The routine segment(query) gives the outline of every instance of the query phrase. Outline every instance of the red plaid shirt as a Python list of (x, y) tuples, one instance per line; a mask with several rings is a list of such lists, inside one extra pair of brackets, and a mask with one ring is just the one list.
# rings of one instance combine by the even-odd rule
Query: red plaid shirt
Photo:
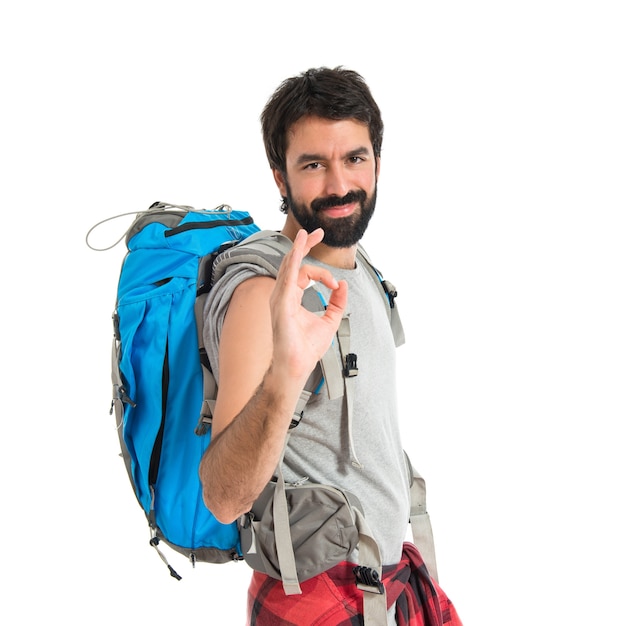
[[(300, 584), (303, 594), (286, 596), (281, 582), (258, 572), (253, 573), (248, 595), (248, 619), (250, 626), (359, 626), (363, 624), (362, 611), (362, 592), (356, 588), (353, 563), (342, 562), (329, 570)], [(463, 626), (453, 605), (439, 586), (429, 575), (418, 551), (413, 544), (405, 543), (402, 558), (398, 566), (384, 566), (382, 579), (386, 589), (388, 607), (396, 602), (396, 620), (399, 626)]]

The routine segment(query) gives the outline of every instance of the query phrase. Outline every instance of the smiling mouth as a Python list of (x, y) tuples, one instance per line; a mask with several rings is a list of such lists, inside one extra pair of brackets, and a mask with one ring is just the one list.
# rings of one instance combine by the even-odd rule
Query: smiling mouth
[(319, 198), (311, 203), (311, 207), (314, 211), (319, 212), (323, 211), (326, 213), (333, 212), (348, 213), (354, 210), (359, 204), (363, 204), (366, 199), (365, 191), (359, 190), (357, 191), (351, 191), (341, 198), (334, 196), (323, 198)]
[(355, 211), (358, 204), (354, 202), (352, 203), (342, 204), (324, 208), (319, 210), (319, 212), (328, 215), (341, 217), (350, 214)]

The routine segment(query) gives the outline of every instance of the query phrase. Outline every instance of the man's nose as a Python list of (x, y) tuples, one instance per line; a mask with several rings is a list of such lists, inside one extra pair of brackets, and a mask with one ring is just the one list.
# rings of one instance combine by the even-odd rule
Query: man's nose
[(326, 196), (335, 196), (342, 197), (348, 193), (351, 189), (348, 174), (342, 166), (334, 166), (327, 169), (325, 180), (325, 187), (324, 192)]

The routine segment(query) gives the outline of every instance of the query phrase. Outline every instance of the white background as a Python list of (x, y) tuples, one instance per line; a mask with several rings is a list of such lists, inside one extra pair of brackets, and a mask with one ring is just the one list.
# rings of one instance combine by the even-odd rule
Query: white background
[[(0, 51), (2, 56), (1, 179), (4, 357), (2, 431), (0, 439), (2, 596), (0, 618), (4, 624), (242, 624), (248, 571), (244, 564), (196, 567), (172, 558), (184, 580), (173, 581), (148, 543), (147, 526), (128, 485), (108, 407), (110, 320), (123, 245), (99, 254), (86, 248), (84, 234), (96, 221), (162, 200), (210, 208), (223, 202), (252, 213), (263, 227), (280, 228), (279, 200), (264, 155), (257, 116), (280, 80), (313, 66), (342, 64), (363, 74), (380, 104), (386, 126), (377, 212), (364, 244), (398, 291), (408, 342), (400, 351), (399, 389), (406, 446), (428, 484), (441, 581), (468, 626), (626, 624), (622, 606), (624, 587), (624, 497), (625, 253), (625, 22), (616, 2), (371, 2), (250, 2), (6, 2), (0, 12)], [(111, 244), (129, 224), (119, 220), (94, 243)]]

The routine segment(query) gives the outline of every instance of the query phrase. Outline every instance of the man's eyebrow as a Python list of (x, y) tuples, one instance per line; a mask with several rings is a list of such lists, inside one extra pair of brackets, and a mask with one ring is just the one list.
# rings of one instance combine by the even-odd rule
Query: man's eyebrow
[(300, 165), (313, 162), (325, 160), (323, 156), (319, 154), (309, 153), (304, 153), (299, 155), (296, 161), (296, 165)]
[(361, 146), (361, 147), (355, 149), (349, 152), (346, 156), (346, 158), (349, 158), (357, 156), (367, 156), (371, 153), (369, 148), (365, 146)]
[[(299, 155), (296, 161), (296, 165), (302, 165), (302, 164), (320, 161), (324, 161), (325, 157), (321, 154), (311, 153), (304, 153)], [(362, 146), (349, 151), (343, 158), (351, 158), (357, 156), (366, 156), (370, 154), (370, 150), (367, 146)]]

